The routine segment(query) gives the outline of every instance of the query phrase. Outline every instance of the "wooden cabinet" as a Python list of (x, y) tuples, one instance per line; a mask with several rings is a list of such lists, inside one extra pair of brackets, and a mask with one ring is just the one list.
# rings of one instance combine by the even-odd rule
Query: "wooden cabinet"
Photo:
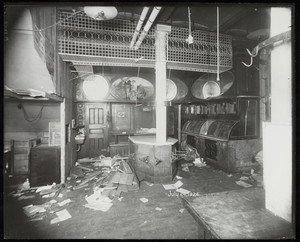
[(47, 146), (49, 145), (39, 145), (30, 149), (29, 163), (30, 173), (29, 178), (31, 186), (51, 185), (53, 182), (60, 183), (60, 146)]

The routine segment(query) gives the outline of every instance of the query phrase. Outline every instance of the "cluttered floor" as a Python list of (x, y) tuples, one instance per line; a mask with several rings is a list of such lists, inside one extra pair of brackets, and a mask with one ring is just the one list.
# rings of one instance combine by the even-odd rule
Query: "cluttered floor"
[(26, 181), (26, 176), (6, 177), (4, 183), (4, 238), (11, 239), (196, 239), (198, 235), (197, 226), (194, 219), (183, 206), (182, 196), (195, 196), (202, 194), (243, 189), (262, 185), (252, 178), (254, 174), (241, 173), (229, 174), (206, 165), (202, 166), (196, 166), (191, 162), (183, 160), (178, 161), (178, 171), (171, 184), (154, 184), (144, 181), (138, 181), (125, 160), (120, 160), (113, 165), (107, 166), (96, 165), (88, 162), (78, 163), (73, 168), (73, 172), (65, 184), (51, 184), (39, 187), (29, 187)]

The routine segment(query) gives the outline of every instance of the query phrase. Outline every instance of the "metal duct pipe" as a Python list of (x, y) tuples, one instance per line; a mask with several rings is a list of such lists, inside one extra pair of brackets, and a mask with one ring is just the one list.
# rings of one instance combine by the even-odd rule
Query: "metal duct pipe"
[(135, 50), (137, 50), (141, 44), (143, 40), (147, 34), (153, 23), (156, 18), (162, 7), (154, 7), (152, 12), (145, 26), (144, 27), (143, 31), (135, 45)]
[(135, 31), (131, 42), (130, 44), (130, 48), (133, 48), (134, 45), (140, 30), (147, 14), (149, 9), (149, 7), (144, 7), (139, 20)]

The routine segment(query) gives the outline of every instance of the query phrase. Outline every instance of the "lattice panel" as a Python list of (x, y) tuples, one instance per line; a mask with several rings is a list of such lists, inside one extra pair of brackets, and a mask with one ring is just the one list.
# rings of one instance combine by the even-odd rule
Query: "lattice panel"
[[(206, 65), (213, 66), (217, 66), (217, 37), (216, 33), (201, 31), (193, 31), (192, 35), (194, 39), (194, 43), (190, 45), (185, 41), (189, 34), (187, 29), (175, 27), (172, 27), (172, 30), (168, 37), (168, 61), (172, 62), (183, 63), (189, 63)], [(230, 35), (219, 34), (219, 61), (220, 67), (232, 67), (232, 39)]]
[[(71, 16), (73, 13), (63, 12), (58, 12), (59, 29), (58, 52), (65, 61), (71, 61), (75, 64), (106, 65), (119, 66), (154, 67), (155, 61), (155, 27), (151, 29), (138, 50), (134, 50), (129, 48), (130, 43), (137, 23), (126, 20), (97, 21), (82, 14)], [(167, 67), (171, 69), (185, 70), (216, 73), (217, 69), (217, 42), (216, 33), (212, 33), (203, 31), (193, 31), (194, 43), (189, 46), (185, 41), (188, 36), (188, 29), (173, 27), (168, 37), (167, 63)], [(220, 34), (219, 43), (219, 67), (221, 73), (232, 68), (232, 43), (231, 36)]]

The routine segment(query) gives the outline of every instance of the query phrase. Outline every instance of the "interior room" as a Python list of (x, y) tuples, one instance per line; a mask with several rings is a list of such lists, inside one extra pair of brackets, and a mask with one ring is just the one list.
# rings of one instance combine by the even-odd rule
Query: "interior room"
[(3, 237), (7, 239), (278, 239), (295, 238), (295, 164), (293, 159), (292, 118), (294, 31), (294, 5), (267, 4), (183, 3), (166, 4), (134, 2), (114, 4), (105, 2), (89, 3), (71, 3), (42, 4), (4, 3), (3, 161)]

